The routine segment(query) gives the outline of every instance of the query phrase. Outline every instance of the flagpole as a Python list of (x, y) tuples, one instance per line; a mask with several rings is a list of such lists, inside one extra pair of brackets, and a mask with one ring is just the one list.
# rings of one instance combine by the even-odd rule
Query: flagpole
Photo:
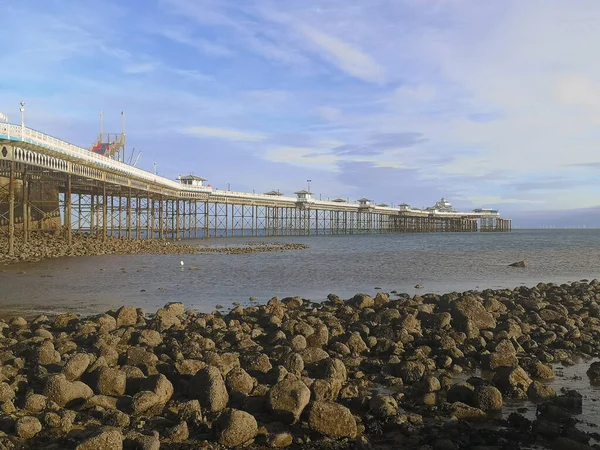
[(123, 141), (122, 145), (123, 153), (122, 158), (122, 162), (125, 162), (125, 143), (126, 145), (125, 136), (125, 115), (124, 111), (121, 112), (122, 118), (122, 137)]

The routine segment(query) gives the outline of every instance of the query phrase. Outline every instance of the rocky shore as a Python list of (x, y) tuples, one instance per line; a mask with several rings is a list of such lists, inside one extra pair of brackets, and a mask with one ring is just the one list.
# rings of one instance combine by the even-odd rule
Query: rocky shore
[[(482, 450), (529, 448), (576, 449), (600, 448), (594, 442), (600, 435), (582, 430), (580, 421), (584, 398), (572, 389), (557, 394), (547, 383), (555, 377), (553, 365), (570, 365), (576, 358), (600, 356), (600, 283), (596, 280), (565, 285), (541, 284), (533, 288), (416, 296), (400, 295), (395, 300), (381, 292), (374, 298), (361, 293), (345, 301), (334, 295), (320, 305), (298, 297), (271, 300), (266, 304), (207, 314), (186, 311), (182, 303), (170, 303), (150, 316), (130, 306), (89, 318), (70, 313), (28, 321), (18, 316), (0, 323), (0, 449), (60, 449), (95, 450), (217, 449), (243, 446), (252, 448)], [(503, 418), (502, 409), (506, 401), (536, 401), (536, 416), (533, 421), (516, 412)], [(592, 363), (586, 373), (590, 383), (600, 383), (600, 363)]]
[(109, 237), (103, 242), (102, 238), (81, 233), (73, 233), (72, 238), (72, 247), (67, 246), (67, 240), (59, 230), (49, 231), (32, 232), (28, 243), (24, 245), (21, 234), (17, 234), (15, 241), (15, 256), (8, 256), (8, 237), (0, 234), (0, 264), (14, 263), (19, 261), (34, 262), (46, 259), (69, 256), (88, 256), (122, 254), (186, 254), (212, 252), (232, 254), (305, 249), (306, 245), (291, 243), (279, 243), (275, 242), (255, 243), (246, 246), (228, 247), (216, 247), (204, 245), (190, 245), (169, 240), (150, 239), (152, 240)]

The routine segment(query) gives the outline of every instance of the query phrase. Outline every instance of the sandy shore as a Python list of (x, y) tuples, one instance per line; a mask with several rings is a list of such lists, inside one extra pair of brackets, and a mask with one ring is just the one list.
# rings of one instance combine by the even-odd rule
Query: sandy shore
[(272, 300), (266, 305), (236, 307), (227, 313), (202, 314), (186, 310), (182, 303), (171, 303), (150, 316), (130, 306), (87, 318), (70, 313), (27, 320), (17, 317), (2, 322), (0, 389), (0, 448), (71, 449), (159, 449), (225, 448), (247, 445), (251, 448), (362, 448), (477, 449), (482, 450), (524, 448), (590, 449), (599, 435), (593, 431), (600, 418), (589, 409), (595, 399), (568, 388), (600, 382), (600, 364), (580, 363), (582, 382), (564, 382), (562, 392), (553, 387), (563, 368), (600, 355), (600, 283), (595, 280), (567, 285), (539, 284), (536, 288), (415, 296), (401, 295), (396, 300), (381, 292), (374, 298), (360, 293), (345, 301), (331, 294), (328, 301), (317, 305), (299, 297)]
[(232, 254), (305, 249), (306, 245), (291, 243), (279, 243), (275, 242), (257, 243), (234, 247), (222, 246), (217, 247), (204, 244), (189, 245), (179, 241), (153, 239), (149, 240), (108, 237), (105, 242), (99, 237), (91, 236), (87, 234), (73, 234), (71, 248), (67, 244), (67, 240), (60, 232), (48, 231), (44, 232), (32, 232), (28, 243), (24, 245), (21, 234), (17, 234), (15, 241), (15, 256), (8, 256), (8, 237), (4, 235), (0, 236), (0, 263), (8, 264), (18, 262), (34, 262), (52, 258), (71, 256), (89, 256), (123, 254), (187, 254), (209, 252), (215, 252)]

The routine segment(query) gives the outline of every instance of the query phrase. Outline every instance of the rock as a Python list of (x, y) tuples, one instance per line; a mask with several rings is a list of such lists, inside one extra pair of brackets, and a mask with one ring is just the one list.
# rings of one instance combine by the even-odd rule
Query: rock
[(482, 360), (482, 365), (485, 370), (495, 370), (500, 367), (505, 366), (512, 367), (516, 367), (518, 364), (515, 348), (510, 341), (505, 339), (499, 342), (496, 346), (494, 352), (488, 355), (483, 355)]
[(93, 390), (85, 384), (79, 381), (70, 382), (66, 378), (64, 374), (56, 374), (48, 377), (43, 393), (46, 397), (63, 407), (72, 401), (80, 399), (86, 400), (93, 396)]
[(377, 394), (371, 398), (369, 404), (369, 408), (372, 414), (380, 418), (384, 418), (396, 416), (398, 413), (398, 405), (396, 401), (392, 396), (383, 394)]
[(192, 381), (192, 394), (199, 399), (202, 406), (212, 412), (218, 412), (223, 410), (227, 405), (229, 398), (226, 386), (220, 371), (215, 366), (209, 366), (197, 372)]
[(412, 384), (421, 381), (424, 375), (426, 369), (423, 363), (416, 361), (404, 361), (398, 368), (397, 373), (402, 379), (405, 384)]
[(312, 364), (328, 358), (329, 354), (321, 348), (315, 347), (308, 347), (299, 353), (303, 360), (305, 364)]
[(121, 431), (114, 429), (105, 429), (96, 435), (83, 441), (77, 446), (75, 450), (123, 450), (123, 437)]
[(225, 382), (227, 388), (229, 392), (238, 392), (242, 394), (247, 395), (251, 392), (254, 387), (254, 380), (244, 369), (240, 368), (234, 368), (227, 374)]
[(492, 386), (483, 386), (475, 390), (474, 399), (474, 406), (484, 411), (491, 411), (498, 410), (502, 409), (503, 404), (502, 395), (500, 391), (496, 388)]
[(600, 361), (591, 364), (586, 373), (589, 378), (591, 383), (596, 384), (600, 384)]
[(310, 388), (313, 394), (313, 398), (315, 401), (320, 400), (335, 401), (338, 396), (342, 386), (342, 384), (339, 380), (331, 379), (316, 379), (312, 384)]
[(132, 326), (136, 324), (138, 316), (136, 308), (132, 307), (124, 306), (117, 310), (116, 317), (116, 325), (119, 329), (121, 327)]
[(119, 369), (111, 368), (105, 366), (97, 370), (95, 375), (96, 377), (95, 390), (98, 394), (117, 397), (125, 394), (126, 388), (126, 373)]
[(8, 384), (4, 382), (0, 382), (0, 403), (3, 402), (12, 401), (15, 397), (15, 392), (12, 387)]
[(160, 443), (158, 431), (154, 431), (152, 435), (147, 435), (137, 432), (132, 432), (127, 434), (126, 439), (127, 444), (134, 443), (136, 449), (143, 450), (160, 450)]
[(551, 380), (555, 378), (555, 375), (552, 368), (548, 365), (544, 364), (540, 362), (538, 362), (529, 367), (529, 373), (531, 377), (544, 380)]
[(28, 411), (35, 414), (39, 413), (45, 409), (47, 404), (48, 398), (40, 394), (35, 394), (35, 393), (27, 396), (25, 400), (24, 408)]
[(479, 329), (492, 329), (496, 327), (496, 321), (491, 313), (486, 310), (479, 298), (468, 296), (456, 301), (451, 304), (451, 314), (453, 322), (460, 330), (464, 330), (470, 322)]
[(520, 367), (512, 368), (514, 367), (500, 367), (494, 375), (493, 380), (494, 385), (503, 393), (507, 393), (514, 389), (520, 389), (525, 392), (527, 392), (527, 390), (532, 381), (524, 370)]
[(519, 261), (517, 262), (516, 262), (509, 264), (509, 267), (517, 267), (522, 268), (526, 267), (526, 265), (524, 261)]
[(54, 345), (51, 341), (44, 341), (35, 351), (35, 359), (37, 363), (44, 366), (52, 364), (56, 364), (60, 362), (61, 358), (60, 353), (55, 350)]
[(302, 335), (296, 335), (291, 339), (290, 344), (291, 347), (293, 351), (298, 352), (305, 349), (307, 346), (307, 342), (306, 338)]
[(90, 363), (90, 359), (88, 354), (82, 353), (77, 353), (70, 358), (63, 367), (62, 372), (65, 376), (68, 381), (73, 381), (77, 380), (81, 377), (88, 367)]
[(158, 357), (153, 353), (148, 351), (142, 347), (135, 346), (131, 347), (127, 350), (127, 356), (126, 360), (128, 365), (137, 366), (146, 365), (151, 366), (155, 365), (158, 361)]
[(183, 359), (185, 360), (178, 361), (175, 366), (180, 375), (194, 375), (201, 369), (205, 368), (208, 365), (204, 362), (199, 360), (191, 359)]
[(158, 403), (162, 404), (166, 404), (171, 398), (174, 392), (174, 388), (171, 382), (162, 374), (158, 374), (149, 377), (143, 380), (141, 384), (141, 389), (154, 392), (158, 397)]
[(256, 419), (250, 414), (244, 411), (232, 409), (228, 409), (221, 414), (217, 420), (215, 425), (218, 442), (222, 445), (230, 447), (235, 447), (246, 443), (254, 439), (258, 431), (258, 427)]
[(295, 423), (299, 418), (302, 412), (310, 400), (311, 393), (310, 390), (302, 381), (290, 379), (285, 379), (271, 388), (267, 395), (267, 401), (269, 409), (278, 419), (285, 423), (290, 424)]
[(466, 382), (460, 382), (455, 384), (450, 387), (447, 393), (447, 401), (450, 403), (458, 402), (468, 404), (474, 404), (475, 387), (470, 384)]
[(179, 302), (170, 302), (165, 305), (163, 309), (174, 314), (178, 316), (183, 316), (185, 312), (185, 306), (183, 303)]
[(30, 439), (39, 433), (42, 429), (42, 425), (36, 417), (26, 416), (18, 419), (15, 425), (15, 432), (18, 437), (22, 439)]
[(550, 386), (548, 386), (538, 381), (533, 381), (529, 386), (527, 390), (527, 394), (530, 400), (536, 401), (541, 400), (545, 400), (551, 398), (556, 397), (556, 391)]
[(374, 299), (370, 296), (366, 294), (356, 294), (352, 299), (348, 300), (348, 304), (353, 307), (359, 309), (372, 308), (375, 304)]
[(189, 430), (187, 422), (183, 421), (168, 430), (167, 436), (175, 443), (180, 443), (186, 441), (189, 437)]
[(154, 330), (146, 329), (140, 332), (138, 336), (138, 344), (145, 345), (152, 348), (159, 346), (162, 342), (162, 338), (159, 332)]
[(451, 416), (464, 420), (473, 419), (481, 419), (486, 417), (485, 412), (480, 409), (472, 407), (463, 403), (459, 402), (453, 402), (450, 407), (450, 412)]
[(107, 410), (113, 410), (117, 409), (118, 399), (114, 397), (103, 395), (94, 395), (87, 400), (83, 407), (85, 409), (91, 408), (95, 406), (99, 406)]
[(335, 438), (345, 438), (343, 437), (353, 438), (357, 433), (357, 426), (356, 421), (349, 409), (337, 403), (320, 401), (315, 401), (310, 408), (308, 421), (310, 428), (328, 437)]
[(151, 409), (160, 404), (160, 399), (158, 395), (154, 392), (150, 391), (140, 391), (133, 396), (131, 407), (133, 414), (139, 415), (143, 414), (147, 412)]

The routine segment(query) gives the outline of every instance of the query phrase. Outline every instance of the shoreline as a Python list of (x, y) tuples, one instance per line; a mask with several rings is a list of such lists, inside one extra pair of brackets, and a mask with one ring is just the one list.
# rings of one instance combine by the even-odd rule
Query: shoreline
[(559, 285), (541, 283), (533, 287), (442, 294), (402, 295), (393, 300), (383, 291), (372, 297), (362, 293), (345, 300), (331, 294), (324, 303), (313, 303), (300, 297), (274, 298), (265, 305), (237, 306), (228, 312), (199, 313), (186, 310), (182, 303), (169, 303), (152, 315), (130, 306), (82, 318), (73, 312), (28, 320), (18, 317), (0, 321), (4, 338), (0, 390), (1, 444), (24, 444), (34, 448), (92, 448), (98, 450), (147, 445), (151, 448), (184, 449), (200, 445), (216, 449), (248, 444), (250, 448), (385, 448), (482, 449), (519, 448), (590, 449), (600, 437), (594, 430), (600, 423), (600, 414), (593, 407), (600, 394), (589, 386), (600, 381), (600, 367), (593, 363), (600, 355), (600, 281), (593, 281)]
[(29, 242), (24, 244), (21, 234), (17, 233), (15, 239), (15, 256), (8, 256), (8, 237), (4, 235), (0, 236), (0, 264), (7, 265), (23, 262), (37, 262), (61, 257), (119, 255), (160, 254), (186, 254), (209, 253), (241, 254), (273, 251), (300, 250), (309, 248), (303, 244), (271, 242), (257, 243), (251, 243), (241, 246), (221, 246), (217, 247), (199, 244), (186, 244), (181, 240), (176, 241), (163, 239), (144, 239), (107, 237), (105, 242), (102, 238), (83, 233), (73, 233), (72, 238), (72, 247), (68, 247), (66, 238), (57, 230), (31, 231)]

